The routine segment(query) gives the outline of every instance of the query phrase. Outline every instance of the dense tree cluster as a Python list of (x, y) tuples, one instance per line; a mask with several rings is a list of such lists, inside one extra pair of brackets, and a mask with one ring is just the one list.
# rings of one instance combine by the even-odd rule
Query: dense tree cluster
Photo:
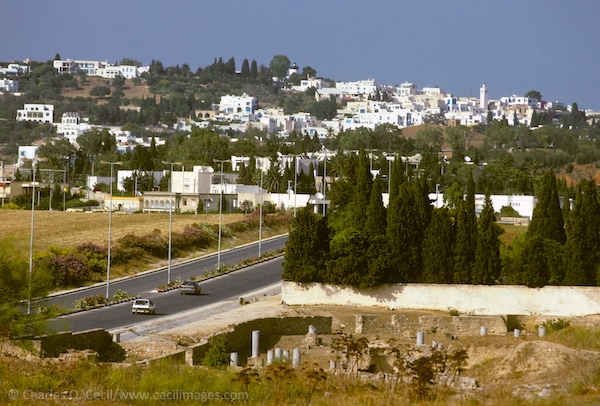
[(392, 182), (389, 206), (384, 207), (381, 197), (382, 178), (371, 178), (368, 158), (364, 153), (349, 156), (343, 169), (344, 176), (335, 182), (328, 193), (332, 203), (326, 217), (316, 214), (312, 207), (302, 208), (294, 221), (287, 245), (283, 279), (305, 283), (314, 281), (365, 288), (387, 283), (521, 284), (532, 287), (549, 285), (595, 285), (600, 283), (599, 261), (600, 241), (600, 209), (594, 181), (584, 181), (578, 186), (572, 211), (568, 211), (568, 219), (564, 223), (558, 196), (556, 178), (551, 170), (544, 173), (538, 192), (538, 201), (528, 233), (508, 247), (500, 243), (501, 227), (497, 224), (489, 192), (478, 216), (475, 211), (475, 183), (469, 175), (464, 196), (450, 208), (434, 209), (428, 197), (428, 188), (422, 180), (403, 176), (400, 163), (395, 163), (391, 175), (399, 178)]

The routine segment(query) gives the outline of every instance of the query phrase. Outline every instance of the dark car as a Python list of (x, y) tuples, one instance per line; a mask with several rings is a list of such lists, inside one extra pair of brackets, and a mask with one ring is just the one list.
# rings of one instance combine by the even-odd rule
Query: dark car
[(184, 281), (179, 287), (180, 294), (192, 294), (196, 295), (201, 293), (201, 289), (199, 283), (194, 281)]

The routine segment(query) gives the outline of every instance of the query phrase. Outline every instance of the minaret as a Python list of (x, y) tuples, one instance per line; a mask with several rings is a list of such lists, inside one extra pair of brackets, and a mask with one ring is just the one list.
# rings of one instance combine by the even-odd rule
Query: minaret
[(487, 110), (488, 106), (488, 91), (485, 84), (484, 83), (480, 89), (480, 108)]

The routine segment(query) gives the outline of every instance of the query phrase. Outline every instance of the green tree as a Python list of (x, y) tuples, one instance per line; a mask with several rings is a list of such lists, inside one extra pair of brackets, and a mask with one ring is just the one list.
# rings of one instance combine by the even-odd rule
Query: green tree
[(432, 208), (424, 185), (419, 182), (405, 182), (400, 185), (398, 195), (389, 203), (386, 234), (389, 242), (390, 252), (390, 275), (386, 275), (387, 281), (392, 283), (405, 282), (420, 282), (422, 270), (422, 244), (425, 231), (430, 221)]
[(211, 336), (208, 342), (209, 347), (201, 363), (206, 367), (210, 368), (223, 369), (229, 365), (229, 353), (227, 347), (227, 343), (225, 334)]
[(279, 78), (284, 78), (287, 74), (287, 72), (290, 66), (290, 61), (288, 57), (284, 55), (275, 55), (272, 59), (269, 66), (273, 74), (274, 75)]
[(90, 91), (90, 95), (96, 97), (104, 97), (108, 96), (111, 92), (110, 87), (106, 86), (94, 86)]
[(542, 96), (540, 92), (536, 90), (529, 90), (525, 95), (525, 97), (532, 98), (534, 98), (541, 102), (542, 100)]
[(475, 248), (477, 244), (477, 224), (475, 210), (475, 198), (474, 200), (475, 190), (474, 182), (471, 172), (467, 180), (466, 200), (459, 204), (456, 214), (456, 240), (454, 254), (454, 275), (453, 279), (454, 283), (470, 283), (472, 269), (475, 259)]
[(369, 238), (362, 232), (352, 227), (348, 227), (334, 236), (331, 241), (330, 246), (329, 257), (326, 263), (326, 281), (333, 284), (344, 285), (362, 288), (370, 287), (365, 277), (366, 277), (365, 270), (368, 269), (368, 259), (366, 254), (369, 248)]
[(307, 205), (306, 207), (298, 209), (296, 216), (293, 221), (286, 246), (283, 267), (282, 279), (303, 283), (312, 282), (319, 282), (323, 280), (325, 272), (325, 261), (329, 256), (329, 233), (326, 217), (322, 217), (314, 213), (312, 205)]
[(362, 151), (360, 152), (358, 162), (358, 166), (356, 169), (356, 181), (352, 198), (352, 203), (350, 207), (351, 213), (349, 218), (351, 221), (349, 225), (360, 231), (363, 231), (371, 194), (373, 182), (372, 180), (372, 176), (369, 171), (369, 161)]
[(567, 227), (567, 237), (564, 254), (565, 285), (591, 285), (598, 284), (600, 275), (598, 265), (600, 258), (600, 206), (598, 202), (596, 186), (594, 180), (584, 180), (579, 185), (573, 209), (569, 216)]
[(422, 283), (435, 283), (440, 284), (451, 283), (453, 278), (453, 262), (454, 234), (454, 228), (449, 210), (445, 208), (433, 210), (430, 222), (425, 232), (425, 236), (423, 240), (423, 270)]
[(242, 78), (246, 78), (250, 77), (250, 67), (249, 63), (247, 59), (243, 59), (245, 60), (243, 61), (240, 74)]
[(500, 250), (500, 242), (499, 240), (500, 230), (499, 226), (495, 223), (495, 216), (490, 194), (486, 193), (485, 202), (479, 219), (477, 233), (477, 239), (475, 253), (475, 259), (472, 271), (471, 283), (476, 284), (494, 284), (499, 278), (501, 269)]
[(543, 175), (537, 196), (538, 202), (534, 209), (532, 219), (527, 232), (527, 236), (538, 236), (545, 238), (552, 239), (562, 244), (565, 243), (566, 238), (562, 214), (558, 197), (556, 179), (552, 170), (550, 169)]
[(385, 235), (386, 226), (386, 209), (383, 204), (382, 197), (382, 179), (378, 176), (374, 181), (372, 186), (369, 204), (366, 211), (366, 216), (364, 230), (367, 235), (373, 237), (381, 235)]

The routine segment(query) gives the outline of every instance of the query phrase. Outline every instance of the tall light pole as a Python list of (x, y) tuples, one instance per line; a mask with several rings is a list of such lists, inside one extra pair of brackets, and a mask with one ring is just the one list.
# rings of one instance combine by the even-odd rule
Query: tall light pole
[(373, 170), (372, 163), (372, 153), (375, 151), (377, 151), (377, 149), (368, 149), (364, 150), (369, 152), (369, 161), (370, 165), (369, 168), (371, 175)]
[(102, 164), (106, 164), (110, 165), (110, 179), (109, 192), (110, 196), (109, 205), (109, 222), (108, 235), (107, 264), (106, 297), (105, 295), (107, 301), (110, 296), (110, 278), (111, 256), (111, 244), (112, 222), (112, 216), (113, 206), (112, 202), (113, 194), (112, 190), (113, 178), (113, 169), (115, 165), (121, 165), (124, 163), (121, 161), (117, 161), (111, 162), (105, 161), (101, 161)]
[(221, 181), (219, 205), (219, 225), (218, 246), (217, 267), (217, 271), (220, 271), (221, 259), (221, 251), (222, 229), (222, 217), (223, 195), (223, 163), (231, 161), (229, 160), (222, 160), (212, 159), (216, 163), (220, 163)]
[(297, 180), (298, 166), (298, 160), (297, 158), (301, 155), (294, 155), (294, 206), (293, 217), (296, 218), (297, 204)]
[(326, 203), (327, 183), (326, 179), (327, 173), (327, 168), (328, 152), (326, 148), (324, 148), (324, 153), (325, 155), (324, 160), (324, 164), (323, 185), (323, 192), (322, 190), (323, 198), (323, 216), (327, 215), (326, 214), (326, 208), (327, 204)]
[(32, 283), (33, 261), (34, 228), (35, 199), (35, 187), (36, 183), (35, 179), (36, 171), (36, 165), (38, 161), (46, 160), (41, 158), (36, 160), (35, 157), (32, 161), (32, 191), (31, 214), (30, 246), (29, 264), (28, 287), (27, 315), (31, 314), (31, 305)]
[(386, 158), (388, 161), (388, 199), (391, 192), (391, 164), (394, 160), (395, 162), (395, 156), (391, 154), (387, 154), (386, 157)]
[(171, 281), (171, 264), (172, 252), (171, 254), (172, 248), (172, 225), (173, 203), (173, 184), (172, 180), (173, 168), (174, 165), (179, 165), (183, 167), (183, 163), (179, 162), (174, 162), (162, 161), (162, 163), (166, 165), (170, 165), (170, 170), (169, 189), (170, 193), (169, 214), (169, 231), (168, 254), (168, 278), (167, 285), (170, 285)]
[(263, 176), (263, 162), (261, 158), (260, 171), (260, 177), (259, 200), (259, 211), (260, 209), (259, 216), (259, 232), (258, 257), (260, 258), (262, 255), (262, 222), (263, 202), (262, 198)]

